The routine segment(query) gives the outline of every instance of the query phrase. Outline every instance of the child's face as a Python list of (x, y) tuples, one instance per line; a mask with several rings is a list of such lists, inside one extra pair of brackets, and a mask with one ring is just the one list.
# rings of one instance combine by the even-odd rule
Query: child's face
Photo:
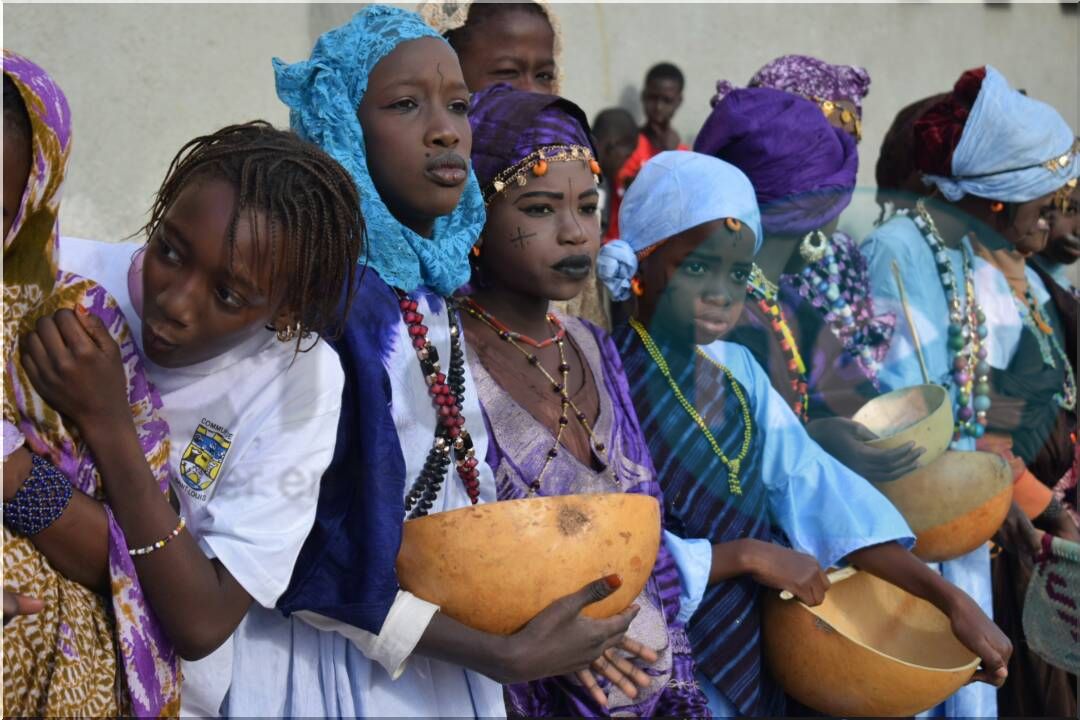
[(15, 128), (9, 123), (5, 122), (3, 137), (3, 232), (6, 239), (19, 209), (29, 178), (32, 160), (31, 143), (29, 138)]
[(743, 309), (747, 291), (746, 285), (752, 266), (754, 243), (753, 232), (743, 224), (739, 232), (732, 232), (723, 220), (716, 220), (690, 229), (668, 240), (655, 252), (643, 261), (640, 270), (644, 291), (641, 305), (653, 308), (650, 323), (654, 332), (678, 338), (692, 339), (695, 344), (706, 345), (730, 333)]
[(650, 124), (662, 126), (667, 126), (682, 102), (682, 91), (677, 81), (665, 78), (649, 80), (642, 92), (642, 102), (645, 114)]
[(598, 159), (605, 181), (613, 182), (617, 176), (619, 171), (636, 149), (637, 141), (636, 131), (634, 134), (626, 137), (613, 136), (601, 138), (597, 138), (599, 155)]
[[(237, 194), (232, 184), (217, 178), (194, 178), (180, 191), (175, 202), (169, 207), (148, 243), (143, 262), (143, 289), (142, 336), (145, 353), (155, 364), (171, 368), (188, 366), (216, 357), (242, 342), (275, 320), (274, 310), (281, 302), (280, 291), (271, 296), (271, 281), (276, 263), (270, 251), (270, 228), (264, 215), (257, 214), (257, 245), (249, 213), (242, 211), (236, 225), (234, 245), (230, 247), (228, 234)], [(278, 250), (286, 243), (277, 238)]]
[(466, 84), (473, 93), (500, 82), (507, 83), (518, 90), (546, 94), (555, 94), (556, 68), (554, 54), (554, 33), (548, 21), (538, 14), (522, 10), (511, 10), (502, 12), (484, 22), (472, 31), (460, 58)]
[(379, 62), (371, 73), (367, 90), (357, 113), (365, 136), (368, 169), (383, 201), (394, 216), (403, 224), (423, 236), (430, 236), (435, 219), (450, 214), (458, 205), (466, 184), (472, 140), (468, 118), (469, 96), (456, 55), (446, 42), (437, 38), (421, 38), (403, 43)]
[(489, 206), (480, 259), (485, 281), (526, 295), (560, 301), (572, 299), (580, 293), (591, 276), (600, 244), (600, 224), (597, 209), (598, 195), (593, 174), (582, 162), (551, 162), (544, 177), (530, 177), (526, 185), (496, 196)]

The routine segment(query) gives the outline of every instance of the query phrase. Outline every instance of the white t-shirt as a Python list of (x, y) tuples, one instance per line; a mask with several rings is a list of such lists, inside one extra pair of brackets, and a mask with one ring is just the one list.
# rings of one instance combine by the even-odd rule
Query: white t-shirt
[[(323, 341), (307, 352), (296, 354), (292, 343), (280, 343), (272, 331), (265, 331), (220, 356), (187, 368), (165, 369), (145, 360), (148, 376), (160, 392), (163, 404), (162, 416), (169, 423), (171, 480), (189, 531), (209, 558), (216, 556), (258, 604), (271, 609), (287, 587), (297, 556), (314, 522), (320, 481), (333, 456), (345, 377), (336, 353)], [(139, 262), (131, 263), (141, 246), (130, 243), (104, 243), (64, 237), (60, 243), (59, 267), (99, 282), (118, 301), (141, 351), (141, 321), (131, 294), (140, 295)], [(232, 638), (204, 660), (183, 663), (182, 715), (216, 715), (232, 679)]]

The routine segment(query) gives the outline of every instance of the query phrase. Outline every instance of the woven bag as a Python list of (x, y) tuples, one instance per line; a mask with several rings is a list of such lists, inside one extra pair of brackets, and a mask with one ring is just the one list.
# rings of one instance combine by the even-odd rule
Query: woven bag
[(1040, 553), (1026, 594), (1023, 612), (1023, 628), (1029, 647), (1046, 662), (1072, 673), (1080, 673), (1080, 544), (1044, 534)]

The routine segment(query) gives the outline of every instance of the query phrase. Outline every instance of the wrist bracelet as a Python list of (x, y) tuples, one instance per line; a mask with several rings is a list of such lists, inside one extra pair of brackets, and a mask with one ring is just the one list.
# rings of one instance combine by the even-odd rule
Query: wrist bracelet
[(143, 547), (128, 550), (130, 556), (142, 556), (147, 555), (166, 546), (170, 542), (184, 529), (186, 524), (184, 518), (181, 516), (178, 524), (174, 530), (167, 536), (149, 545)]
[(36, 454), (32, 454), (32, 465), (30, 475), (14, 495), (11, 500), (3, 503), (4, 524), (19, 534), (29, 536), (37, 534), (48, 528), (62, 515), (69, 503), (73, 494), (73, 486), (64, 474), (57, 469), (49, 460)]

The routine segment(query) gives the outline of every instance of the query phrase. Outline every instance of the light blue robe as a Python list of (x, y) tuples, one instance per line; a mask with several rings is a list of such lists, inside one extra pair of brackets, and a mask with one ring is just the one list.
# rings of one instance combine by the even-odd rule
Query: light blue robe
[[(915, 352), (911, 329), (904, 314), (892, 269), (892, 262), (897, 261), (904, 282), (910, 310), (921, 341), (930, 381), (947, 386), (952, 397), (951, 362), (946, 342), (949, 319), (949, 306), (938, 275), (933, 254), (921, 232), (909, 218), (898, 214), (883, 224), (867, 237), (862, 246), (868, 265), (872, 297), (879, 312), (894, 312), (898, 320), (890, 348), (879, 374), (883, 392), (924, 383)], [(1006, 369), (1017, 346), (1022, 328), (1005, 278), (997, 269), (976, 256), (974, 262), (976, 297), (988, 318), (1002, 318), (1003, 322), (988, 322), (987, 359), (992, 368)], [(993, 617), (989, 543), (966, 555), (939, 565), (942, 575), (974, 599), (989, 617)], [(992, 717), (997, 715), (996, 689), (987, 684), (973, 683), (962, 688), (932, 714), (954, 717)], [(966, 301), (962, 271), (963, 261), (960, 249), (947, 249), (959, 282), (961, 302)], [(974, 439), (965, 437), (953, 445), (958, 450), (975, 450)]]

